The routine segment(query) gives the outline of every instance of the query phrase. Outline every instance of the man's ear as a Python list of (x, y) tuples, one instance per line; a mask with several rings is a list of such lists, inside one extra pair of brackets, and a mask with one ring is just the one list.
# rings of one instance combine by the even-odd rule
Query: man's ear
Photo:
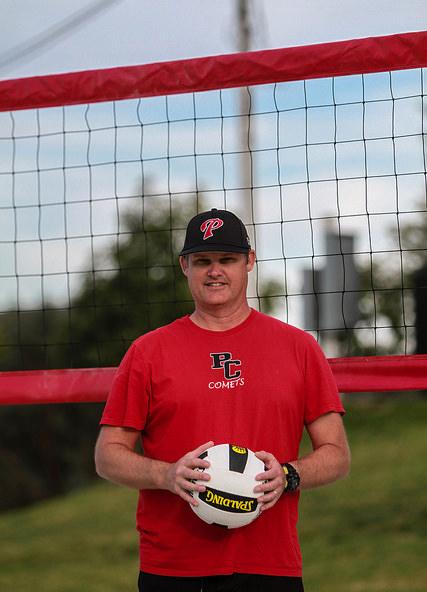
[(254, 250), (250, 250), (248, 254), (247, 267), (248, 272), (252, 271), (254, 267), (256, 260), (256, 255)]
[(188, 260), (188, 256), (184, 255), (179, 257), (179, 261), (181, 268), (182, 271), (185, 276), (187, 276), (189, 263)]

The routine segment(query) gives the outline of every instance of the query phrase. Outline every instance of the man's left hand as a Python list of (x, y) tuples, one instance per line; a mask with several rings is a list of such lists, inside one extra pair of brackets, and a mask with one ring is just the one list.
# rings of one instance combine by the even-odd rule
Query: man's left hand
[(285, 475), (282, 466), (273, 454), (263, 451), (259, 451), (254, 454), (262, 461), (263, 461), (266, 468), (266, 471), (257, 475), (255, 480), (263, 482), (255, 487), (254, 492), (262, 492), (263, 495), (258, 498), (258, 503), (261, 505), (260, 510), (264, 511), (273, 507), (281, 496), (286, 485)]

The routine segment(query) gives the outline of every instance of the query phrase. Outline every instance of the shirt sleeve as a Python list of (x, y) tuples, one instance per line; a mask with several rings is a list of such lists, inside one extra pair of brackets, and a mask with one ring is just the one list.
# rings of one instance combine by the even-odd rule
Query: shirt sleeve
[(322, 350), (314, 338), (309, 336), (308, 346), (306, 350), (305, 361), (305, 407), (304, 418), (305, 424), (309, 424), (322, 415), (331, 412), (336, 412), (342, 414), (345, 412), (341, 400), (330, 366)]
[(125, 355), (114, 377), (112, 387), (107, 400), (100, 423), (102, 425), (108, 425), (133, 428), (137, 430), (142, 431), (145, 425), (147, 417), (149, 404), (149, 380), (148, 373), (144, 365), (143, 356), (135, 342), (129, 349)]

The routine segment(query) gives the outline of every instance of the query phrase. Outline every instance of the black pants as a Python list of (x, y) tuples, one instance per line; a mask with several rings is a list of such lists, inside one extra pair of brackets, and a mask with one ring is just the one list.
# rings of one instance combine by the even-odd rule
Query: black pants
[(195, 577), (175, 577), (155, 575), (141, 572), (138, 580), (139, 592), (304, 592), (302, 579), (297, 577), (288, 577), (270, 576), (254, 574), (241, 574), (237, 573), (230, 575), (223, 576)]

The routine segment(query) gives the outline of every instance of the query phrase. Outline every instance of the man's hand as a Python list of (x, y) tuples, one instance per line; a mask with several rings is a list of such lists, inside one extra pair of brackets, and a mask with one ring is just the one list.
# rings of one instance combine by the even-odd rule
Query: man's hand
[(166, 482), (166, 489), (178, 495), (183, 499), (196, 507), (198, 504), (197, 500), (193, 498), (190, 492), (195, 491), (202, 492), (206, 489), (204, 485), (192, 482), (198, 480), (208, 481), (211, 477), (201, 469), (207, 469), (210, 465), (208, 461), (198, 458), (201, 454), (214, 445), (214, 441), (210, 441), (187, 453), (175, 463), (170, 464), (165, 474)]
[(266, 471), (257, 475), (255, 480), (264, 482), (255, 487), (254, 492), (263, 492), (263, 495), (258, 498), (258, 502), (261, 506), (259, 510), (264, 511), (273, 507), (276, 503), (282, 494), (286, 485), (286, 481), (283, 469), (279, 461), (275, 458), (273, 454), (263, 451), (259, 451), (254, 454), (262, 461), (263, 461), (266, 468)]

